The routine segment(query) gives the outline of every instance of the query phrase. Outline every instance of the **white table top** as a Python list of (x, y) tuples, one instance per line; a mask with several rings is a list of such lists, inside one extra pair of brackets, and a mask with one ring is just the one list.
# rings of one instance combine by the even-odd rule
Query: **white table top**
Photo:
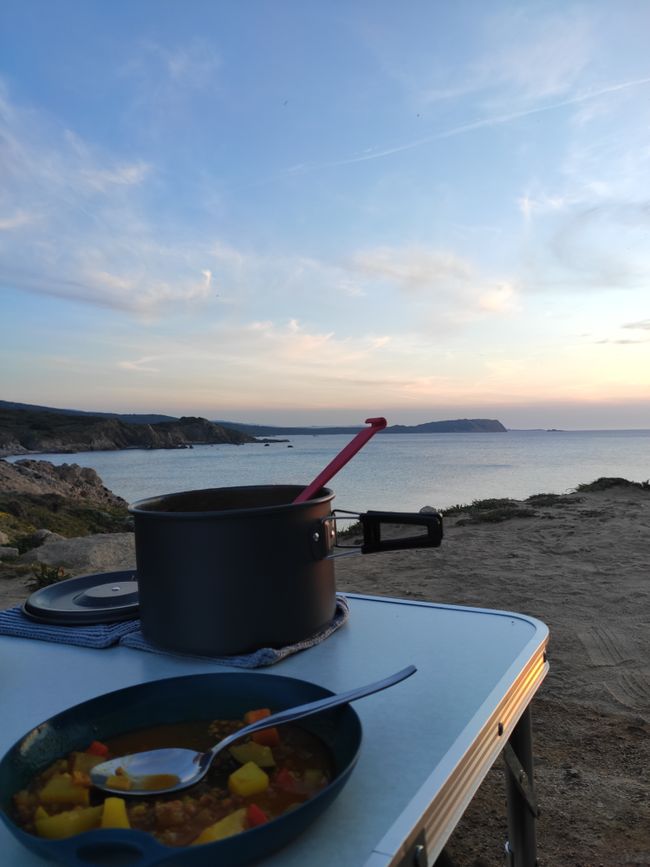
[[(337, 692), (381, 678), (413, 662), (419, 671), (402, 684), (354, 703), (364, 731), (360, 761), (345, 788), (330, 808), (305, 834), (263, 864), (273, 867), (302, 867), (306, 864), (382, 867), (400, 862), (400, 853), (419, 831), (425, 830), (429, 862), (434, 861), (517, 721), (546, 675), (545, 649), (549, 629), (540, 621), (518, 614), (350, 594), (351, 615), (348, 623), (323, 643), (260, 671), (313, 681)], [(0, 636), (0, 755), (32, 727), (66, 708), (106, 692), (146, 681), (187, 674), (234, 670), (202, 660), (149, 653), (121, 647), (98, 650)], [(46, 862), (24, 849), (1, 824), (0, 849), (5, 867), (36, 867)]]

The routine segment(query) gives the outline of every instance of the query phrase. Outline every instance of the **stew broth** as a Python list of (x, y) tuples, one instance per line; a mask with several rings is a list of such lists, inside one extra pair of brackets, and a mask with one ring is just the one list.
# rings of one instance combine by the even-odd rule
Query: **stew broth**
[[(251, 721), (248, 713), (243, 720), (196, 721), (152, 727), (125, 734), (102, 743), (94, 742), (84, 751), (76, 751), (57, 761), (14, 796), (15, 818), (19, 826), (28, 832), (51, 839), (59, 839), (98, 827), (131, 828), (149, 833), (166, 846), (184, 846), (212, 842), (267, 822), (296, 807), (323, 789), (335, 775), (329, 749), (314, 735), (296, 725), (265, 729), (237, 742), (218, 756), (204, 779), (187, 790), (166, 795), (112, 797), (91, 786), (88, 774), (94, 765), (113, 757), (157, 748), (180, 747), (204, 751), (223, 737)], [(265, 715), (269, 710), (250, 712)], [(125, 778), (125, 791), (130, 782)]]

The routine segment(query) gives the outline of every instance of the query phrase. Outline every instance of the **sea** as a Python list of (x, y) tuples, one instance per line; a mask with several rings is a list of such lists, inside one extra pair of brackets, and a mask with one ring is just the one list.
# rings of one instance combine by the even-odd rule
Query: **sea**
[[(481, 499), (509, 497), (521, 500), (536, 493), (566, 493), (601, 476), (625, 478), (634, 481), (646, 481), (650, 476), (650, 430), (538, 431), (495, 433), (377, 434), (327, 485), (335, 492), (334, 508), (356, 512), (370, 510), (418, 511), (425, 506), (444, 508)], [(168, 450), (135, 450), (29, 455), (55, 464), (74, 463), (95, 469), (109, 489), (129, 502), (160, 494), (211, 487), (269, 484), (309, 484), (352, 437), (348, 435), (292, 435), (286, 443), (231, 445), (197, 445), (192, 448)]]

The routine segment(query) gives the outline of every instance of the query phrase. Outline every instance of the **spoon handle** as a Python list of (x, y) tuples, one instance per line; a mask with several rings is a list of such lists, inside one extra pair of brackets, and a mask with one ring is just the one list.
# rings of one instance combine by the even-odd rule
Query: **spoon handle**
[(247, 735), (263, 729), (297, 720), (355, 700), (380, 691), (398, 683), (414, 674), (417, 670), (414, 665), (409, 665), (403, 669), (381, 680), (342, 693), (338, 693), (328, 697), (275, 713), (242, 728), (220, 741), (204, 755), (210, 756), (210, 761), (221, 751), (232, 743)]
[(371, 424), (370, 428), (362, 429), (333, 459), (321, 472), (294, 500), (294, 504), (302, 503), (310, 499), (355, 455), (376, 432), (386, 427), (387, 422), (383, 417), (367, 418), (365, 424)]

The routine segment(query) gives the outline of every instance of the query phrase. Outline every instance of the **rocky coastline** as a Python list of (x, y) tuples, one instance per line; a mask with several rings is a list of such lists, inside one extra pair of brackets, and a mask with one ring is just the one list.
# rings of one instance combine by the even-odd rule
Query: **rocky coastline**
[(187, 448), (197, 444), (228, 444), (237, 445), (258, 442), (253, 436), (214, 423), (202, 418), (184, 417), (179, 420), (154, 424), (130, 424), (117, 419), (33, 411), (0, 409), (0, 457), (15, 455), (46, 453), (72, 453), (83, 451), (134, 449), (168, 449)]

